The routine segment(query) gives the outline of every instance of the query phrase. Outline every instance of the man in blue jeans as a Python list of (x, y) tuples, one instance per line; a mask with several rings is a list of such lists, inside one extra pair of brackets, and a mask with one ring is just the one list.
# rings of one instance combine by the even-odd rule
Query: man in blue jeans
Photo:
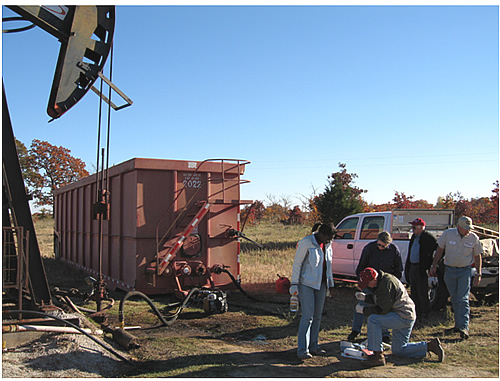
[(356, 309), (358, 313), (363, 313), (367, 318), (367, 330), (368, 336), (367, 349), (374, 352), (365, 363), (369, 366), (379, 366), (387, 364), (383, 353), (382, 332), (388, 329), (392, 329), (392, 341), (391, 348), (394, 355), (405, 357), (425, 357), (428, 352), (436, 354), (440, 363), (444, 358), (444, 351), (438, 338), (434, 338), (427, 342), (425, 341), (410, 343), (409, 341), (412, 329), (416, 319), (415, 305), (400, 280), (390, 274), (369, 267), (360, 272), (360, 288), (368, 288), (374, 291), (371, 295), (366, 295), (366, 302), (371, 303), (370, 307), (357, 304)]
[(469, 317), (470, 313), (469, 298), (471, 283), (472, 270), (471, 265), (474, 263), (477, 272), (473, 281), (475, 286), (481, 281), (482, 261), (482, 246), (477, 235), (470, 231), (473, 226), (471, 217), (461, 216), (457, 223), (457, 228), (447, 229), (438, 240), (438, 246), (430, 272), (431, 277), (436, 275), (437, 265), (446, 249), (446, 254), (444, 258), (445, 269), (444, 280), (451, 297), (451, 302), (453, 307), (455, 324), (454, 327), (445, 330), (446, 334), (458, 332), (462, 339), (468, 339), (469, 335)]

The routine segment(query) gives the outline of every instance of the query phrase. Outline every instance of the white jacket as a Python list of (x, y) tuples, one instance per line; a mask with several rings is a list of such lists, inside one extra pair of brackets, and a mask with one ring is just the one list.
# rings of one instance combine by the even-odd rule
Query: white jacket
[(331, 243), (327, 243), (325, 255), (323, 255), (323, 251), (317, 241), (313, 234), (299, 241), (297, 247), (292, 271), (291, 284), (294, 285), (302, 284), (310, 287), (314, 289), (319, 290), (321, 286), (323, 267), (323, 260), (326, 255), (326, 270), (327, 284), (328, 288), (334, 287), (334, 283), (332, 273), (332, 258), (333, 254), (331, 246)]

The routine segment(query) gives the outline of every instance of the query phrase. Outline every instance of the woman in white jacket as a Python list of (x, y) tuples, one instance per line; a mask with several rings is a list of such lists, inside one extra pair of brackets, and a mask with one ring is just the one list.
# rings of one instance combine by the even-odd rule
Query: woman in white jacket
[(327, 290), (334, 287), (332, 272), (332, 251), (330, 243), (336, 231), (332, 224), (322, 223), (316, 232), (317, 223), (313, 229), (313, 234), (302, 239), (298, 243), (293, 266), (290, 291), (291, 296), (296, 293), (299, 297), (302, 313), (298, 331), (298, 347), (297, 354), (300, 360), (327, 354), (319, 347), (318, 338), (322, 314)]

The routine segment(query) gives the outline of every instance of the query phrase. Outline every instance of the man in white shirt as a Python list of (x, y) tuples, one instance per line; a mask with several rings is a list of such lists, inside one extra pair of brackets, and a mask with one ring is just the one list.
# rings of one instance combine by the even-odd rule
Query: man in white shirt
[(446, 330), (445, 333), (459, 332), (462, 339), (468, 339), (469, 335), (469, 318), (470, 314), (469, 299), (471, 284), (472, 265), (474, 262), (477, 272), (474, 278), (474, 285), (476, 285), (481, 281), (482, 261), (481, 256), (483, 251), (478, 236), (470, 231), (473, 226), (471, 217), (461, 216), (457, 223), (457, 228), (449, 229), (444, 232), (438, 240), (438, 246), (430, 272), (430, 276), (435, 276), (438, 263), (442, 256), (444, 251), (447, 251), (444, 258), (445, 270), (444, 279), (450, 295), (454, 313), (455, 326)]

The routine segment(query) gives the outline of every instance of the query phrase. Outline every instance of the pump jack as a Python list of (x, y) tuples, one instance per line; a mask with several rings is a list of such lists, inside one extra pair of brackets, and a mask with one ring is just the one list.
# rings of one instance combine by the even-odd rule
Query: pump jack
[[(115, 22), (115, 6), (6, 6), (23, 18), (56, 37), (61, 42), (61, 46), (47, 108), (47, 113), (53, 120), (59, 118), (72, 107), (91, 89), (116, 110), (129, 106), (133, 103), (103, 75), (102, 71), (112, 47)], [(2, 155), (3, 163), (3, 262), (3, 286), (4, 302), (13, 299), (17, 305), (17, 310), (23, 310), (24, 295), (32, 307), (48, 311), (54, 308), (35, 232), (23, 179), (16, 148), (14, 135), (6, 98), (5, 89), (3, 85), (2, 101), (3, 113), (2, 129), (3, 145)], [(125, 100), (126, 104), (118, 107), (92, 86), (100, 77)], [(95, 219), (106, 219), (107, 209), (96, 207)], [(18, 232), (26, 234), (24, 239)]]

